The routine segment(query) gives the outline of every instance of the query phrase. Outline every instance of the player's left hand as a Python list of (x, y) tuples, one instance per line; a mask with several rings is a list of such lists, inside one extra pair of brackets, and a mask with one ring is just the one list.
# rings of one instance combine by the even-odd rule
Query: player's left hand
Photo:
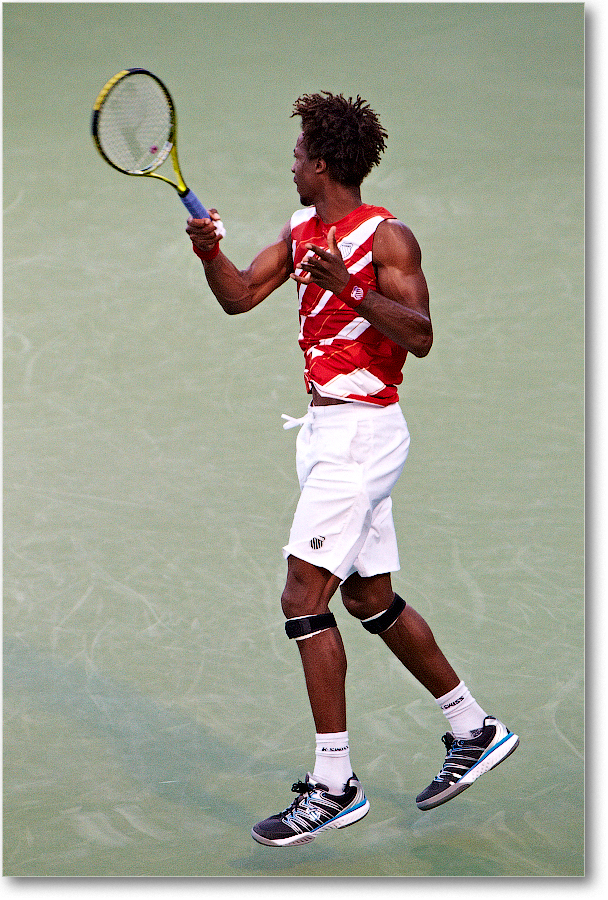
[(309, 243), (305, 245), (310, 254), (306, 256), (300, 264), (296, 272), (289, 276), (299, 284), (308, 284), (313, 282), (323, 289), (328, 290), (335, 294), (339, 294), (345, 287), (349, 279), (349, 274), (337, 245), (336, 236), (336, 229), (333, 225), (328, 232), (328, 250)]

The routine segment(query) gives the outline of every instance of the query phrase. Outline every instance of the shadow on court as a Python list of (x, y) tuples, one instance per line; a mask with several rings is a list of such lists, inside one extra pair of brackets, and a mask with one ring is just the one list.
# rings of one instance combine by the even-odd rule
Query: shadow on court
[[(5, 705), (10, 709), (15, 703), (20, 715), (51, 717), (64, 722), (66, 735), (86, 732), (102, 741), (128, 776), (167, 800), (205, 810), (225, 822), (241, 826), (246, 812), (242, 805), (224, 800), (220, 792), (207, 791), (202, 785), (212, 783), (218, 772), (231, 779), (238, 773), (246, 773), (252, 762), (233, 745), (224, 745), (217, 735), (210, 734), (203, 726), (179, 715), (174, 706), (163, 707), (126, 684), (98, 674), (89, 675), (73, 666), (63, 665), (50, 655), (18, 646), (9, 640), (4, 647)], [(46, 748), (40, 746), (39, 752), (42, 759)], [(5, 761), (11, 766), (10, 750)]]

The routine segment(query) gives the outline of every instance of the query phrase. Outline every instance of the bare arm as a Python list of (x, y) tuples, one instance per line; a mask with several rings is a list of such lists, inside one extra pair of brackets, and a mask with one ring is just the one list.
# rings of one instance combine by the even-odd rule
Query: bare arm
[[(431, 349), (433, 337), (429, 308), (429, 297), (427, 285), (421, 266), (421, 253), (418, 243), (409, 228), (397, 220), (387, 220), (378, 226), (373, 244), (373, 262), (377, 271), (378, 291), (368, 291), (363, 300), (356, 308), (358, 313), (366, 319), (379, 331), (416, 356), (425, 357)], [(339, 295), (347, 284), (349, 275), (336, 244), (335, 229), (330, 229), (328, 240), (329, 251), (310, 245), (315, 254), (300, 266), (307, 274), (303, 276), (292, 274), (292, 278), (301, 283), (311, 280), (323, 288)]]
[[(209, 285), (216, 298), (226, 313), (232, 315), (247, 312), (263, 301), (266, 297), (287, 280), (293, 270), (291, 254), (290, 227), (288, 222), (276, 242), (270, 245), (260, 252), (247, 269), (240, 271), (221, 251), (211, 260), (203, 262), (206, 277)], [(186, 230), (195, 247), (204, 252), (212, 250), (218, 239), (212, 222), (208, 220), (199, 220), (190, 218)], [(213, 210), (212, 215), (214, 219), (218, 214)]]

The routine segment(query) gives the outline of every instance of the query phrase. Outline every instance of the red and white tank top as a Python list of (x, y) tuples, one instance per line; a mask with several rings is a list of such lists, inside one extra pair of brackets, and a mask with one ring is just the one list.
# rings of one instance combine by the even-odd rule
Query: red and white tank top
[[(399, 401), (397, 387), (403, 380), (402, 369), (408, 352), (379, 332), (365, 319), (335, 295), (313, 284), (298, 286), (300, 325), (299, 343), (305, 355), (305, 381), (307, 392), (311, 393), (313, 384), (322, 396), (386, 406)], [(363, 204), (337, 223), (323, 224), (313, 207), (295, 212), (291, 219), (292, 256), (295, 270), (309, 252), (304, 245), (309, 242), (326, 249), (329, 227), (336, 226), (336, 240), (348, 271), (366, 283), (371, 290), (377, 290), (377, 280), (372, 261), (372, 251), (375, 232), (381, 222), (395, 217), (384, 208)]]

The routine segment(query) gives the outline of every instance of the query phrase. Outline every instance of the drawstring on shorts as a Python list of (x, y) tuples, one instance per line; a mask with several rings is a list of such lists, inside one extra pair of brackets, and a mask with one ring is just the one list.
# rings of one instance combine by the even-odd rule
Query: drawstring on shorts
[(281, 414), (281, 418), (286, 420), (283, 426), (283, 430), (288, 430), (296, 427), (300, 427), (306, 423), (311, 420), (312, 416), (309, 410), (303, 417), (299, 418), (295, 418), (290, 416), (286, 414)]

